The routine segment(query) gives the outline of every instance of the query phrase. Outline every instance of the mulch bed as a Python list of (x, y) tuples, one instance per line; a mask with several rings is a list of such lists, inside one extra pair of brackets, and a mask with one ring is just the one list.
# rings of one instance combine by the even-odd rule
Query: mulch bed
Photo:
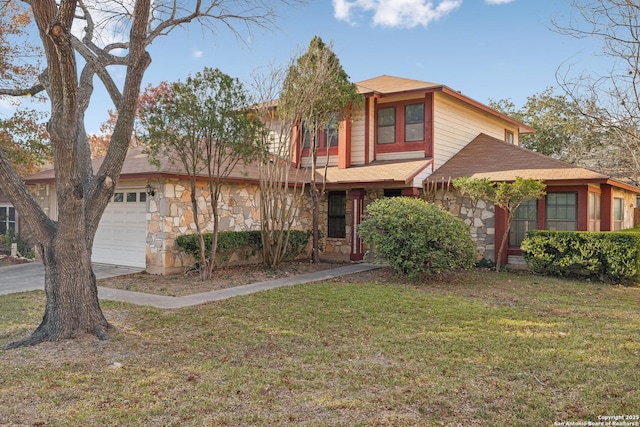
[(0, 255), (0, 267), (8, 266), (17, 264), (21, 264), (26, 263), (34, 261), (32, 260), (27, 258), (19, 257), (13, 257), (9, 255), (1, 254)]

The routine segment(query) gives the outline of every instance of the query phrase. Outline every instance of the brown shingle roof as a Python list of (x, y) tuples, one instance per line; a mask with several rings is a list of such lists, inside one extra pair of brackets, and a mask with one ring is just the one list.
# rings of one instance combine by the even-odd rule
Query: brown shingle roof
[[(431, 164), (432, 158), (423, 158), (419, 159), (398, 161), (376, 161), (367, 165), (356, 166), (352, 166), (348, 168), (341, 169), (336, 166), (327, 168), (327, 184), (346, 184), (350, 183), (354, 184), (381, 183), (409, 184), (422, 171)], [(321, 172), (323, 168), (319, 168)]]
[[(169, 175), (186, 176), (184, 169), (179, 162), (175, 164), (165, 157), (161, 159), (161, 163), (159, 168), (149, 162), (149, 158), (142, 148), (134, 148), (129, 150), (125, 159), (121, 173), (120, 179), (130, 179), (138, 177), (146, 177), (156, 175)], [(252, 163), (246, 164), (240, 161), (231, 172), (227, 179), (231, 181), (259, 181), (258, 163)], [(50, 169), (29, 176), (24, 179), (26, 183), (47, 182), (51, 182), (55, 180), (54, 170)], [(97, 171), (105, 157), (101, 157), (92, 160), (93, 170)], [(302, 177), (307, 174), (302, 173), (298, 175), (300, 179), (309, 180)], [(200, 176), (206, 176), (206, 171), (203, 171)], [(296, 176), (294, 171), (290, 176)]]
[[(356, 183), (360, 184), (373, 183), (384, 183), (406, 184), (410, 182), (431, 163), (432, 159), (423, 159), (399, 161), (380, 161), (364, 166), (355, 166), (345, 169), (340, 169), (336, 167), (329, 167), (327, 171), (327, 184), (341, 184)], [(162, 158), (160, 168), (149, 163), (148, 155), (143, 152), (142, 148), (135, 148), (128, 151), (119, 180), (162, 175), (186, 176), (181, 165), (173, 164), (166, 158)], [(226, 180), (235, 181), (246, 181), (259, 182), (259, 173), (257, 163), (246, 164), (239, 162)], [(48, 182), (53, 182), (55, 178), (53, 168), (24, 178), (27, 183)], [(297, 174), (292, 166), (291, 178), (296, 177), (300, 180), (308, 181), (309, 168), (303, 169)], [(103, 161), (103, 157), (92, 160), (94, 171), (97, 171)], [(323, 167), (318, 167), (317, 174), (317, 182), (322, 182)], [(206, 172), (202, 172), (200, 176), (206, 176)]]
[(580, 180), (603, 181), (609, 180), (606, 175), (570, 164), (497, 139), (481, 133), (465, 147), (437, 170), (427, 179), (431, 181), (439, 181), (458, 178), (464, 176), (480, 178), (488, 178), (494, 181), (513, 181), (517, 177), (539, 179), (547, 181), (561, 181)]
[(382, 75), (374, 78), (355, 83), (358, 89), (361, 94), (373, 93), (386, 94), (418, 90), (434, 88), (443, 86), (438, 84), (386, 75)]

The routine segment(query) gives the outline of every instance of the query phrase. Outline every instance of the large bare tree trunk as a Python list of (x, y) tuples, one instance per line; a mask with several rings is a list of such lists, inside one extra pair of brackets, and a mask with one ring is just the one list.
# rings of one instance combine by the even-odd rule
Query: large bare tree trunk
[(108, 153), (99, 171), (93, 175), (82, 120), (88, 103), (79, 98), (78, 73), (70, 29), (75, 15), (77, 1), (61, 2), (59, 10), (54, 0), (40, 0), (31, 4), (47, 57), (47, 92), (51, 99), (51, 117), (47, 126), (54, 155), (58, 220), (51, 220), (33, 198), (6, 158), (0, 151), (0, 178), (3, 182), (3, 189), (21, 214), (39, 245), (45, 268), (45, 283), (46, 305), (42, 322), (27, 339), (10, 344), (9, 348), (37, 344), (41, 342), (75, 338), (87, 334), (106, 340), (108, 324), (99, 305), (96, 282), (91, 263), (92, 245), (100, 219), (112, 195), (123, 164), (133, 127), (138, 96), (143, 75), (150, 62), (150, 57), (144, 49), (144, 38), (151, 0), (137, 0), (130, 36), (130, 49), (127, 75), (121, 99), (117, 104), (119, 116), (115, 126)]
[(100, 308), (97, 293), (96, 279), (91, 266), (89, 251), (80, 249), (85, 245), (76, 246), (77, 242), (59, 238), (42, 248), (45, 271), (45, 283), (46, 303), (44, 315), (42, 321), (35, 331), (27, 339), (10, 344), (8, 348), (37, 344), (46, 341), (53, 341), (76, 338), (86, 334), (96, 336), (100, 339), (107, 339), (107, 330), (109, 325)]

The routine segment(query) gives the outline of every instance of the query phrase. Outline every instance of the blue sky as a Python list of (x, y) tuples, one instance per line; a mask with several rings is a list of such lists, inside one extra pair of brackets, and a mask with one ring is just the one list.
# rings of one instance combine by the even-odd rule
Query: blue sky
[[(282, 9), (277, 30), (255, 29), (251, 35), (243, 34), (244, 42), (239, 40), (225, 28), (219, 28), (215, 36), (194, 26), (157, 40), (150, 50), (153, 61), (146, 75), (145, 84), (182, 79), (207, 67), (217, 67), (227, 74), (247, 82), (254, 70), (271, 64), (286, 65), (294, 54), (304, 51), (313, 36), (318, 34), (326, 43), (331, 42), (345, 70), (354, 82), (385, 74), (443, 84), (481, 102), (510, 98), (519, 108), (528, 97), (556, 84), (556, 73), (559, 67), (565, 70), (570, 66), (573, 74), (607, 69), (606, 60), (597, 56), (600, 47), (595, 41), (584, 39), (580, 40), (556, 33), (550, 29), (552, 18), (564, 24), (568, 21), (571, 9), (566, 1), (546, 0), (321, 0), (291, 9)], [(87, 131), (97, 132), (100, 123), (106, 119), (106, 110), (112, 107), (104, 94), (96, 93), (87, 118)]]

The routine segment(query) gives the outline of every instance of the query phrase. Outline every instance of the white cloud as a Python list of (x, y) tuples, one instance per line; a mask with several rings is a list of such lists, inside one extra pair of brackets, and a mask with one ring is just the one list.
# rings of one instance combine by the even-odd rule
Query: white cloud
[(490, 5), (498, 5), (510, 3), (516, 0), (485, 0), (486, 3)]
[[(438, 2), (427, 0), (333, 0), (335, 18), (348, 22), (353, 23), (353, 15), (357, 9), (366, 12), (373, 12), (373, 24), (388, 27), (413, 28), (420, 25), (425, 27), (430, 23), (447, 15), (461, 6), (463, 0), (442, 0)], [(502, 1), (500, 0), (486, 0), (490, 1)]]
[[(123, 0), (116, 2), (106, 2), (99, 0), (85, 0), (84, 3), (88, 9), (95, 25), (94, 34), (94, 40), (100, 48), (109, 44), (128, 41), (129, 27), (131, 20), (130, 14), (132, 13), (135, 4), (135, 0)], [(80, 38), (84, 36), (86, 23), (83, 19), (75, 19), (72, 31), (76, 36)], [(78, 10), (80, 16), (82, 11)]]
[(193, 50), (192, 51), (192, 56), (194, 59), (198, 59), (202, 58), (203, 54), (203, 52), (204, 51), (195, 49)]

